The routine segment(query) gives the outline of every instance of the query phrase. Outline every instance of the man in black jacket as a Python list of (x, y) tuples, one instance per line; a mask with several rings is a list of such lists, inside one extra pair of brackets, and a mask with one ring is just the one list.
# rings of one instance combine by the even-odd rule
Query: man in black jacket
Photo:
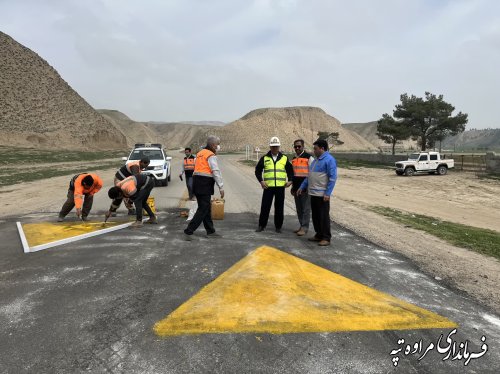
[(260, 159), (255, 169), (255, 174), (263, 189), (263, 194), (261, 204), (261, 209), (259, 219), (259, 225), (256, 232), (260, 232), (264, 230), (267, 224), (272, 203), (275, 197), (275, 210), (274, 219), (275, 229), (277, 233), (281, 233), (281, 229), (284, 219), (284, 212), (285, 188), (289, 187), (292, 183), (293, 173), (293, 168), (288, 160), (287, 156), (280, 152), (280, 140), (276, 137), (272, 137), (270, 141), (270, 151)]

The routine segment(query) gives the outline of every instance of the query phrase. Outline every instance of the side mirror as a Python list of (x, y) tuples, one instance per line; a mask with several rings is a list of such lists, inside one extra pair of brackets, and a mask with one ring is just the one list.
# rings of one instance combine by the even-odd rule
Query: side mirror
[(122, 157), (121, 159), (122, 161), (126, 161), (129, 159), (126, 157)]
[(165, 159), (165, 160), (170, 161), (172, 160), (172, 157), (171, 156), (167, 156)]

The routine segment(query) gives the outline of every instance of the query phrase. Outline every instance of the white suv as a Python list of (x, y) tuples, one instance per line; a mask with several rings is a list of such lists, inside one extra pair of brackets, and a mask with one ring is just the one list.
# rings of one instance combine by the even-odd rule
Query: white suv
[(124, 157), (121, 159), (127, 163), (139, 160), (146, 157), (150, 159), (150, 163), (146, 170), (142, 173), (153, 175), (157, 184), (159, 184), (166, 187), (171, 179), (171, 163), (172, 157), (166, 156), (162, 148), (161, 144), (135, 144), (135, 146), (128, 157)]

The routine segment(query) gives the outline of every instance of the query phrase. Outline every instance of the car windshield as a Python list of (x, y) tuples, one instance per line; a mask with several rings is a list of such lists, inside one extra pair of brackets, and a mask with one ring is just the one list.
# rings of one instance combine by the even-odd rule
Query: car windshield
[(147, 150), (133, 150), (131, 154), (130, 155), (129, 160), (139, 160), (146, 157), (150, 159), (151, 160), (162, 160), (164, 159), (162, 151), (158, 149), (149, 149)]
[(408, 159), (411, 160), (418, 160), (420, 155), (421, 154), (411, 154)]

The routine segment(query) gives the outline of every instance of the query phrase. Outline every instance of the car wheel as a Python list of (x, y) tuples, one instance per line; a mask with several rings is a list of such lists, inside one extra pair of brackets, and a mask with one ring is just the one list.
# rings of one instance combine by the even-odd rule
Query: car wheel
[(409, 167), (405, 169), (404, 174), (407, 176), (413, 176), (415, 173), (415, 169), (411, 167)]
[(172, 181), (171, 180), (171, 175), (169, 175), (168, 178), (168, 182)]
[(402, 174), (403, 176), (404, 172), (400, 170), (396, 170), (396, 174), (401, 176)]
[(440, 175), (446, 175), (447, 173), (447, 167), (442, 165), (437, 168), (437, 173)]
[(166, 177), (165, 179), (161, 181), (161, 185), (164, 186), (168, 186), (168, 180)]

